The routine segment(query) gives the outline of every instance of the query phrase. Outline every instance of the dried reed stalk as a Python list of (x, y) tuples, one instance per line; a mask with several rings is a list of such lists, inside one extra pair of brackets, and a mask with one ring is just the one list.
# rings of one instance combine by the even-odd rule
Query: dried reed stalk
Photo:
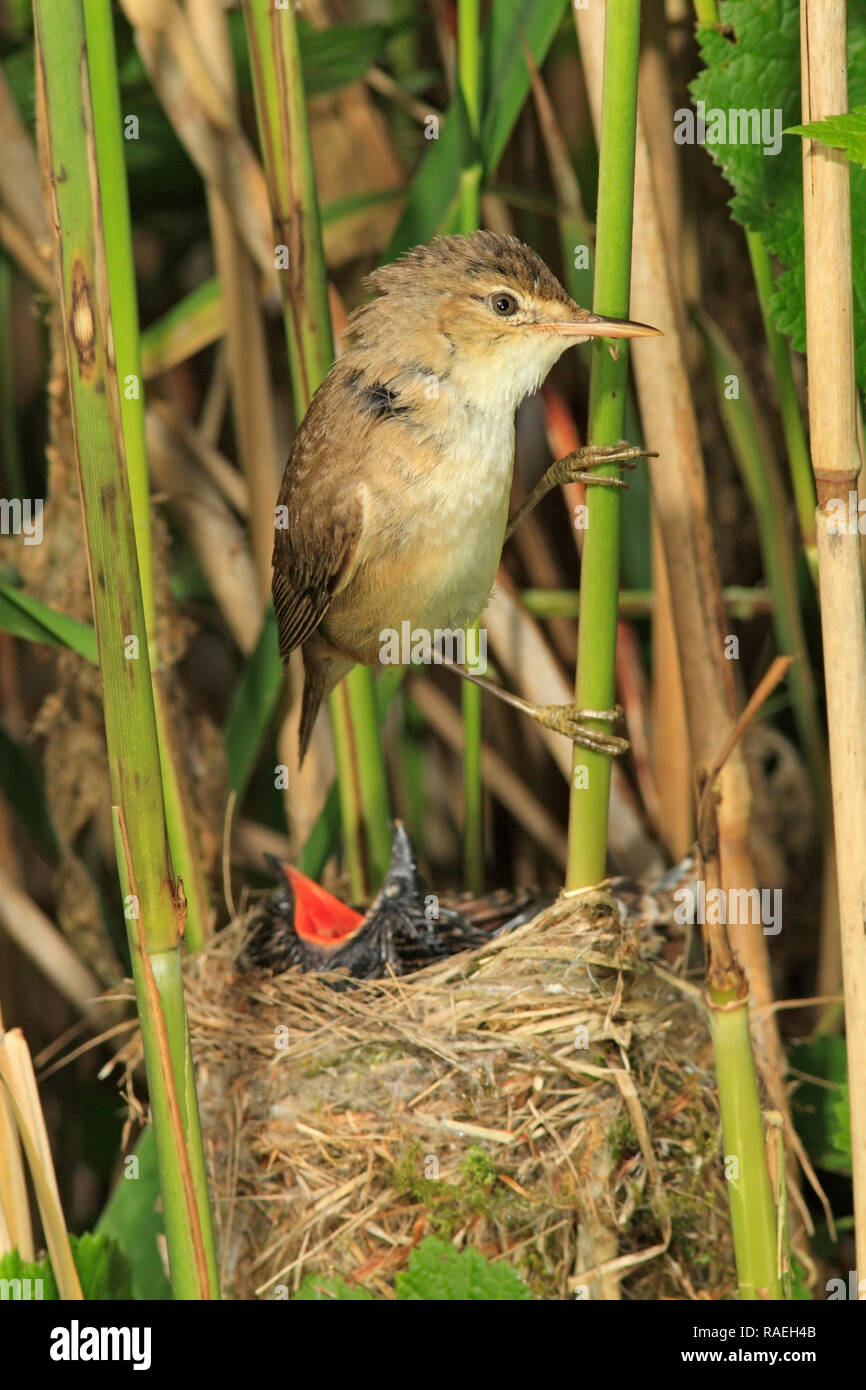
[[(848, 162), (842, 154), (806, 139), (803, 146), (808, 394), (812, 462), (817, 488), (817, 540), (841, 932), (852, 1135), (852, 1155), (858, 1270), (866, 1268), (866, 951), (866, 857), (863, 852), (866, 817), (866, 628), (859, 534), (837, 534), (828, 523), (827, 506), (833, 498), (847, 503), (849, 491), (856, 491), (861, 464), (857, 433), (857, 407), (852, 328), (852, 253)], [(845, 7), (830, 0), (805, 0), (801, 7), (802, 106), (804, 123), (843, 113), (848, 109)]]

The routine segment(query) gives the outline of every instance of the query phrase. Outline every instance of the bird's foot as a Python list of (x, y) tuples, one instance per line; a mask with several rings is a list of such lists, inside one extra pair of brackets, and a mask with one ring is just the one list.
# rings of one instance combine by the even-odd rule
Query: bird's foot
[(614, 723), (622, 719), (624, 711), (618, 704), (614, 709), (602, 711), (579, 708), (573, 705), (528, 706), (528, 711), (539, 724), (571, 739), (575, 744), (593, 751), (618, 757), (628, 751), (630, 745), (627, 739), (589, 726), (585, 720), (596, 720)]
[(597, 485), (624, 488), (628, 486), (623, 479), (616, 477), (599, 476), (591, 470), (614, 464), (622, 471), (633, 469), (640, 458), (658, 457), (657, 453), (621, 442), (612, 446), (587, 445), (556, 461), (548, 472), (552, 483), (582, 482), (587, 485)]

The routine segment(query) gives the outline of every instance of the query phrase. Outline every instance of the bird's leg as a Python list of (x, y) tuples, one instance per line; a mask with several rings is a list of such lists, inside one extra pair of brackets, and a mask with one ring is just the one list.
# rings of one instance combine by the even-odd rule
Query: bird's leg
[(613, 710), (599, 711), (579, 708), (573, 705), (536, 705), (500, 688), (487, 679), (472, 673), (450, 661), (441, 661), (443, 665), (464, 679), (469, 680), (513, 707), (522, 711), (543, 726), (569, 738), (576, 744), (596, 752), (618, 757), (629, 749), (627, 739), (589, 727), (584, 721), (590, 719), (614, 723), (623, 717), (622, 707), (616, 706)]
[(585, 484), (622, 488), (628, 486), (621, 478), (598, 476), (591, 470), (610, 464), (619, 464), (621, 471), (635, 467), (638, 459), (658, 456), (654, 453), (623, 442), (610, 446), (587, 445), (559, 459), (551, 465), (509, 522), (507, 527), (505, 539), (509, 538), (519, 524), (534, 508), (551, 489), (564, 483), (581, 481)]

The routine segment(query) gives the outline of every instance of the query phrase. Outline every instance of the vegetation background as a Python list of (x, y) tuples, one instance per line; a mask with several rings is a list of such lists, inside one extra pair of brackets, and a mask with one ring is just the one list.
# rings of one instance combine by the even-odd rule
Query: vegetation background
[[(115, 1044), (94, 997), (135, 971), (153, 1105), (175, 1138), (177, 1167), (160, 1151), (168, 1233), (198, 1206), (202, 1244), (177, 1260), (199, 1292), (209, 1264), (193, 1097), (171, 1087), (185, 1054), (179, 937), (199, 947), (266, 878), (263, 853), (294, 859), (348, 899), (368, 901), (387, 863), (390, 814), (408, 823), (433, 891), (554, 890), (618, 873), (650, 886), (696, 842), (695, 768), (715, 769), (733, 729), (736, 749), (725, 766), (718, 832), (742, 883), (783, 890), (784, 928), (762, 957), (745, 960), (754, 999), (787, 1001), (770, 1052), (828, 1199), (806, 1196), (817, 1227), (812, 1250), (828, 1271), (856, 1268), (851, 1242), (852, 1182), (839, 919), (832, 823), (813, 475), (806, 430), (806, 296), (801, 135), (785, 133), (777, 155), (753, 141), (680, 142), (687, 110), (775, 111), (787, 132), (803, 120), (797, 0), (589, 1), (632, 36), (641, 85), (629, 91), (628, 44), (605, 92), (600, 141), (591, 115), (601, 68), (585, 6), (557, 0), (306, 0), (299, 6), (190, 0), (0, 0), (0, 492), (5, 500), (0, 562), (0, 996), (6, 1030), (21, 1029), (34, 1059), (60, 1203), (70, 1232), (111, 1231), (131, 1255), (137, 1229), (153, 1228), (152, 1202), (118, 1207), (118, 1177), (139, 1136), (103, 1067)], [(614, 295), (628, 292), (632, 165), (612, 166), (608, 214), (598, 204), (605, 122), (640, 117), (632, 316), (661, 322), (640, 255), (660, 235), (667, 267), (666, 359), (622, 375), (623, 435), (660, 451), (653, 480), (639, 467), (611, 518), (604, 556), (613, 602), (580, 601), (584, 536), (573, 520), (586, 499), (576, 483), (550, 496), (508, 545), (487, 627), (496, 672), (529, 700), (569, 700), (581, 617), (584, 680), (615, 683), (633, 748), (598, 805), (574, 804), (571, 750), (493, 701), (464, 700), (436, 670), (354, 675), (321, 724), (303, 774), (293, 772), (298, 670), (282, 681), (269, 598), (273, 502), (290, 441), (372, 268), (441, 232), (484, 226), (514, 233), (541, 253), (579, 303), (599, 307), (597, 271), (607, 246)], [(589, 349), (567, 354), (518, 418), (515, 505), (552, 460), (592, 437)], [(862, 229), (866, 195), (862, 130), (854, 118), (826, 136), (850, 172), (852, 224)], [(849, 247), (857, 391), (866, 386), (866, 239)], [(866, 13), (849, 7), (849, 107), (866, 104)], [(780, 653), (796, 658), (738, 742), (740, 712)], [(671, 927), (676, 967), (703, 979), (701, 943)], [(10, 499), (44, 499), (40, 544), (30, 544)], [(863, 605), (851, 588), (832, 629), (856, 646)], [(701, 639), (684, 645), (682, 612), (702, 588)], [(859, 548), (856, 466), (845, 457), (844, 497)], [(166, 1289), (158, 1265), (136, 1268), (137, 1291)], [(639, 190), (643, 158), (657, 197), (652, 227)], [(673, 495), (687, 489), (693, 517), (686, 540)], [(97, 367), (68, 376), (70, 342)], [(168, 851), (185, 890), (182, 905), (163, 873)], [(122, 496), (115, 513), (99, 518), (106, 487)], [(140, 634), (137, 670), (118, 639)], [(151, 1197), (157, 1180), (150, 1150), (141, 1159)], [(117, 386), (94, 390), (103, 368)]]

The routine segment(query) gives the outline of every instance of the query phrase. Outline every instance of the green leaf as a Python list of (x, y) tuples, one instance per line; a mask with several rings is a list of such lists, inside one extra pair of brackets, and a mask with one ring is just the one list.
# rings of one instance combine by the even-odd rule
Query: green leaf
[(784, 133), (797, 134), (817, 141), (828, 147), (842, 150), (848, 159), (866, 167), (866, 106), (862, 106), (845, 113), (791, 128)]
[(490, 17), (482, 35), (482, 51), (484, 66), (484, 99), (480, 140), (486, 176), (490, 176), (501, 158), (518, 116), (526, 103), (530, 88), (530, 77), (523, 46), (524, 41), (533, 54), (536, 64), (540, 67), (556, 34), (566, 8), (565, 0), (508, 0), (498, 0), (490, 9)]
[[(105, 1235), (85, 1234), (81, 1236), (69, 1235), (70, 1245), (85, 1301), (125, 1301), (133, 1299), (129, 1263), (114, 1240)], [(31, 1297), (47, 1301), (60, 1299), (49, 1256), (38, 1262), (24, 1263), (16, 1249), (0, 1257), (0, 1280), (31, 1280)], [(39, 1293), (35, 1293), (37, 1279), (42, 1281)]]
[(398, 1300), (423, 1301), (523, 1301), (531, 1298), (529, 1290), (514, 1269), (503, 1262), (489, 1263), (478, 1251), (471, 1247), (459, 1252), (449, 1243), (429, 1236), (410, 1255), (408, 1271), (396, 1276), (395, 1287)]
[(153, 1131), (148, 1127), (141, 1136), (136, 1146), (134, 1156), (138, 1161), (137, 1176), (124, 1177), (119, 1180), (97, 1224), (97, 1233), (115, 1238), (119, 1248), (126, 1256), (131, 1269), (132, 1295), (135, 1300), (167, 1300), (172, 1298), (171, 1287), (165, 1273), (158, 1243), (164, 1236), (163, 1218), (159, 1209), (160, 1191)]
[(29, 641), (67, 648), (76, 652), (94, 665), (98, 662), (96, 636), (93, 627), (58, 612), (17, 588), (0, 581), (0, 629)]
[[(529, 1290), (512, 1267), (502, 1262), (490, 1263), (473, 1247), (459, 1252), (447, 1242), (434, 1237), (428, 1237), (410, 1254), (407, 1272), (396, 1274), (395, 1287), (397, 1301), (525, 1301), (531, 1298)], [(360, 1285), (348, 1283), (339, 1276), (327, 1277), (311, 1275), (303, 1281), (294, 1297), (294, 1301), (376, 1301), (374, 1295)]]
[(798, 1085), (792, 1097), (792, 1113), (797, 1129), (815, 1165), (831, 1171), (851, 1173), (851, 1151), (849, 1093), (847, 1074), (847, 1053), (845, 1039), (833, 1036), (820, 1036), (810, 1041), (792, 1045), (790, 1052), (790, 1063), (798, 1079)]
[(370, 67), (380, 59), (392, 37), (407, 27), (405, 21), (394, 24), (383, 23), (336, 25), (319, 31), (299, 17), (298, 32), (306, 96), (310, 96), (334, 90), (362, 79)]
[[(698, 42), (706, 68), (689, 86), (693, 99), (704, 102), (706, 110), (780, 112), (778, 130), (790, 130), (801, 118), (799, 15), (798, 0), (728, 0), (720, 6), (720, 27), (705, 24), (698, 29)], [(719, 163), (736, 193), (729, 206), (737, 222), (761, 235), (768, 249), (783, 266), (770, 305), (776, 327), (790, 338), (796, 350), (805, 351), (805, 284), (802, 197), (802, 147), (798, 138), (784, 138), (779, 154), (765, 154), (762, 143), (707, 143), (708, 152)], [(857, 379), (861, 389), (866, 389), (866, 237), (853, 236), (854, 324)], [(848, 7), (849, 101), (858, 109), (866, 100), (866, 6)], [(866, 172), (853, 164), (850, 171), (852, 228), (866, 225)]]
[[(22, 1281), (20, 1288), (14, 1286), (6, 1293), (5, 1298), (28, 1300), (59, 1301), (59, 1293), (48, 1256), (38, 1262), (24, 1262), (16, 1248), (0, 1256), (0, 1281)], [(29, 1285), (22, 1282), (29, 1281)]]
[(132, 1280), (130, 1263), (119, 1247), (116, 1241), (107, 1235), (87, 1233), (79, 1237), (70, 1236), (70, 1242), (84, 1297), (87, 1301), (132, 1300)]
[(375, 1301), (374, 1295), (360, 1285), (350, 1285), (340, 1277), (324, 1278), (312, 1275), (304, 1279), (292, 1301)]
[(311, 830), (301, 852), (298, 865), (300, 869), (307, 877), (318, 881), (330, 856), (334, 851), (340, 827), (340, 813), (338, 788), (335, 780), (329, 789), (324, 805)]

